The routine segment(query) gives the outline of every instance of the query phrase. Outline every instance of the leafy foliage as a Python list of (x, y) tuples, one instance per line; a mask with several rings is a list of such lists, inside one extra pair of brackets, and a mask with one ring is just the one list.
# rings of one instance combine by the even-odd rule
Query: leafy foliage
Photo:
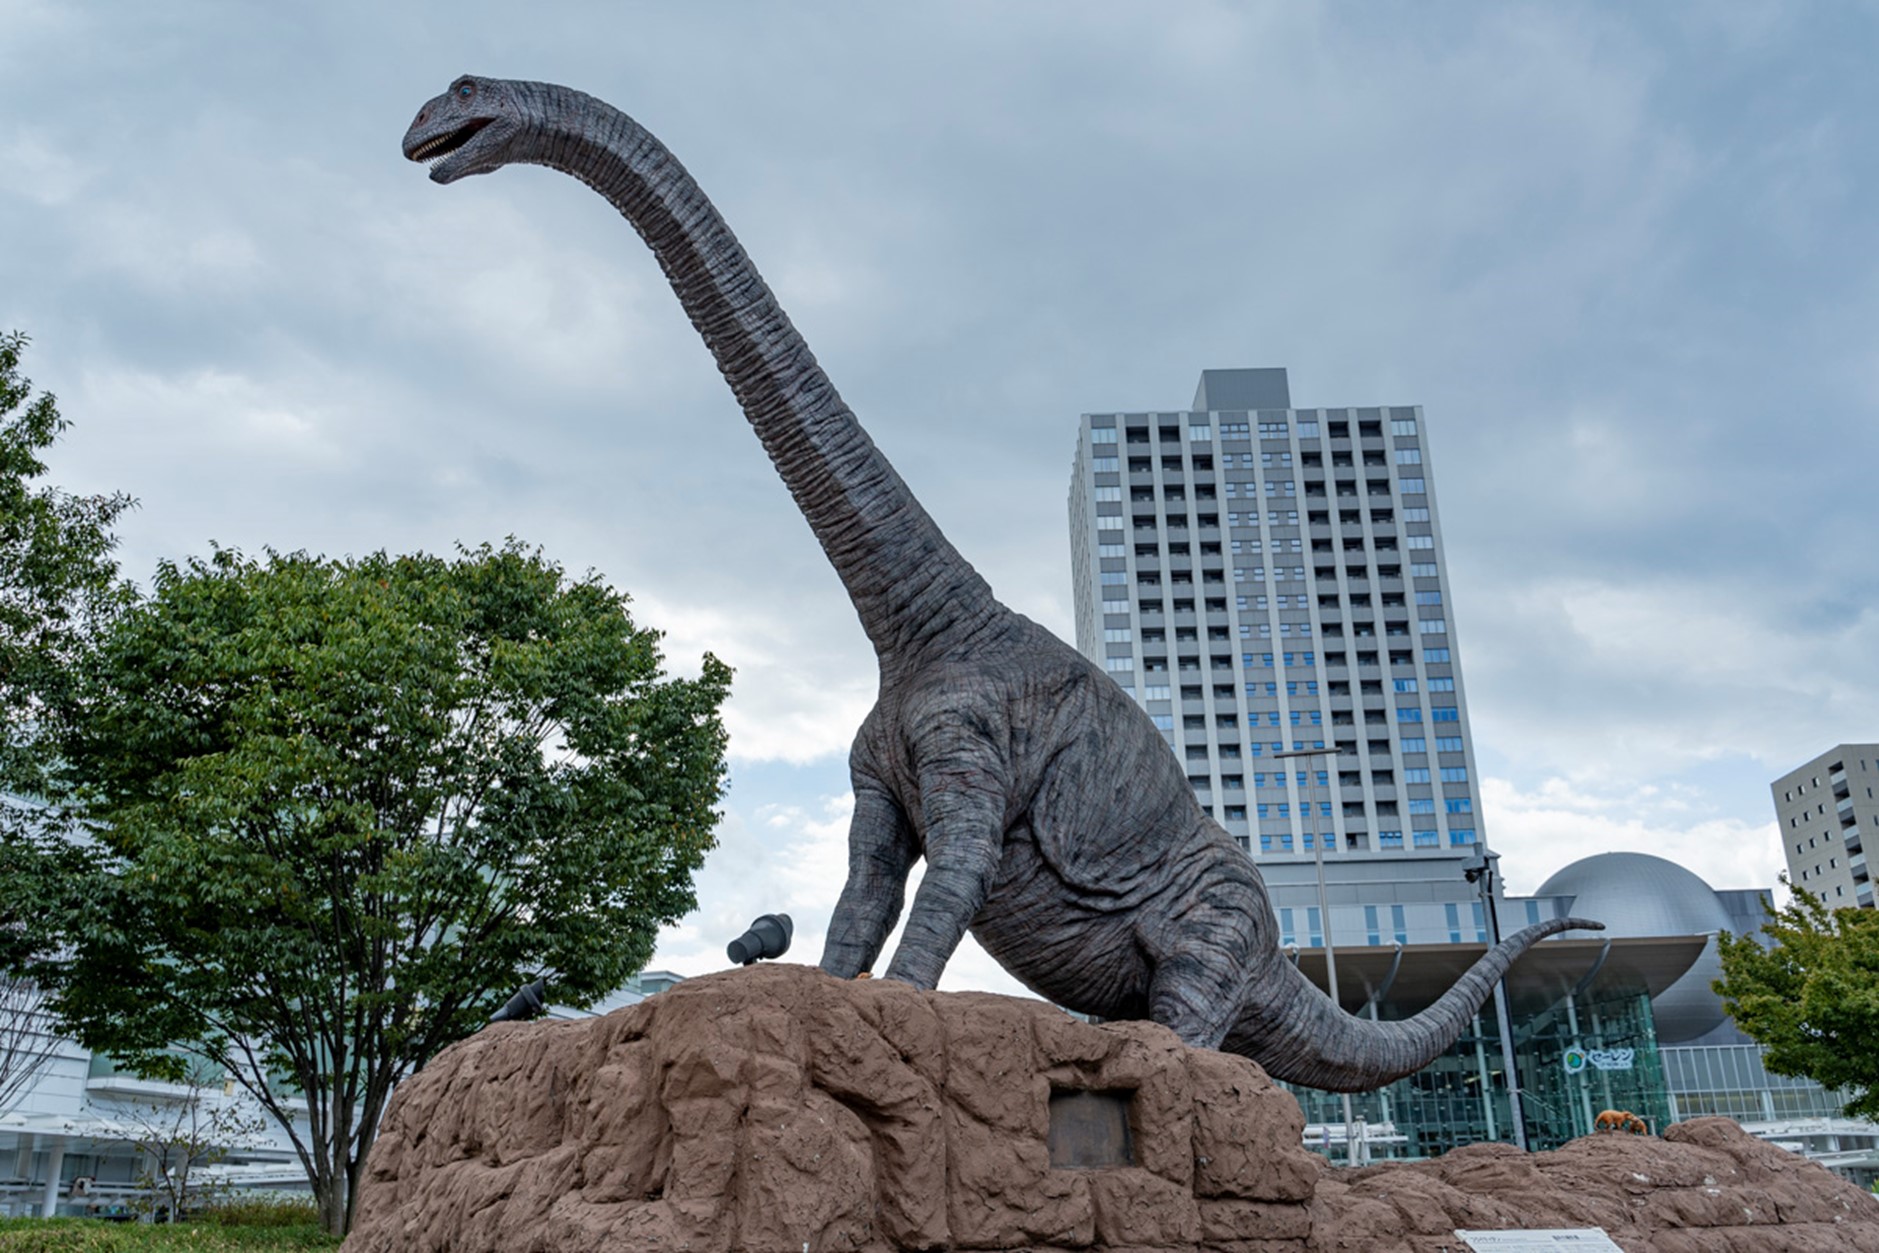
[(1752, 936), (1721, 936), (1720, 947), (1724, 976), (1713, 985), (1738, 1026), (1766, 1048), (1765, 1066), (1774, 1073), (1810, 1078), (1830, 1089), (1848, 1089), (1853, 1095), (1845, 1109), (1852, 1115), (1879, 1119), (1879, 980), (1879, 911), (1849, 907), (1829, 910), (1822, 900), (1804, 889), (1794, 888), (1791, 904), (1774, 913), (1762, 929), (1766, 947)]
[(23, 798), (42, 796), (51, 753), (49, 720), (69, 690), (73, 662), (93, 632), (128, 602), (131, 590), (117, 578), (111, 526), (131, 502), (125, 495), (77, 496), (44, 483), (46, 454), (67, 426), (51, 394), (34, 395), (31, 382), (19, 370), (28, 339), (20, 333), (0, 333), (0, 1112), (10, 1108), (37, 1080), (55, 1052), (36, 983), (16, 972), (44, 939), (25, 922), (38, 916), (41, 901), (32, 870), (42, 863), (69, 863), (72, 853), (57, 836), (58, 816)]
[(73, 660), (91, 629), (123, 605), (130, 592), (117, 578), (111, 525), (132, 502), (124, 495), (77, 496), (38, 481), (48, 472), (43, 457), (67, 426), (51, 394), (33, 395), (31, 382), (18, 371), (28, 339), (20, 333), (0, 333), (0, 790), (37, 795), (46, 754), (40, 742), (47, 700), (66, 689)]
[[(84, 1044), (151, 1074), (176, 1077), (178, 1048), (226, 1069), (293, 1133), (329, 1231), (345, 1231), (358, 1174), (392, 1086), (448, 1044), (475, 1031), (522, 981), (550, 970), (555, 999), (581, 1005), (613, 989), (649, 959), (656, 928), (694, 907), (691, 877), (711, 844), (726, 741), (718, 715), (730, 671), (708, 655), (700, 679), (663, 679), (656, 633), (633, 626), (623, 596), (591, 577), (577, 581), (514, 541), (445, 558), (377, 554), (348, 561), (272, 552), (261, 562), (230, 551), (159, 569), (150, 600), (123, 614), (80, 669), (62, 736), (62, 795), (94, 824), (96, 847), (82, 873), (67, 865), (40, 899), (62, 948), (34, 968), (63, 1024)], [(289, 1099), (304, 1095), (311, 1129), (296, 1132)]]

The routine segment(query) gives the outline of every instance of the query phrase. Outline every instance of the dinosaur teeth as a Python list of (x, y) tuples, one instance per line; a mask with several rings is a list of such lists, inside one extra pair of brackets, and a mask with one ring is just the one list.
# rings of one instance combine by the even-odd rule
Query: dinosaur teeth
[(436, 136), (420, 144), (409, 153), (409, 160), (421, 162), (443, 157), (464, 146), (493, 119), (475, 119), (452, 132)]

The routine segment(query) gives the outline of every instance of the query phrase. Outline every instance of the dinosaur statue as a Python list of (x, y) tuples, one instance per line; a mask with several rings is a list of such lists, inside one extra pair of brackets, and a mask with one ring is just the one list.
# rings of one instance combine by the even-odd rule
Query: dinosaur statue
[(463, 76), (420, 110), (402, 146), (440, 185), (514, 164), (541, 164), (574, 176), (604, 196), (646, 240), (848, 592), (880, 664), (879, 696), (850, 754), (855, 799), (847, 881), (834, 913), (820, 967), (846, 979), (870, 970), (902, 909), (909, 869), (922, 856), (928, 866), (886, 976), (931, 990), (966, 929), (1024, 985), (1066, 1007), (1107, 1018), (1153, 1018), (1192, 1045), (1250, 1055), (1276, 1077), (1327, 1090), (1368, 1090), (1425, 1066), (1454, 1041), (1514, 959), (1543, 936), (1601, 924), (1567, 917), (1524, 929), (1486, 954), (1430, 1008), (1406, 1022), (1371, 1022), (1348, 1015), (1315, 988), (1280, 951), (1273, 912), (1257, 867), (1199, 807), (1183, 771), (1149, 718), (1104, 672), (1054, 635), (1003, 605), (937, 527), (849, 410), (710, 201), (672, 153), (635, 121), (595, 98), (558, 85)]

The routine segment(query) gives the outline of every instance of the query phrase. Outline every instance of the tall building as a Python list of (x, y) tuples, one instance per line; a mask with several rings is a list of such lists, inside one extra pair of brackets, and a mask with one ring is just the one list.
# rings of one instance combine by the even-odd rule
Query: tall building
[[(1087, 414), (1082, 417), (1070, 495), (1077, 643), (1144, 706), (1182, 761), (1201, 804), (1256, 856), (1472, 847), (1485, 839), (1423, 414), (1420, 407), (1293, 408), (1285, 369), (1206, 370), (1187, 411)], [(1323, 749), (1323, 756), (1273, 760), (1276, 753)]]
[(1823, 898), (1829, 907), (1874, 907), (1874, 889), (1863, 852), (1862, 831), (1879, 829), (1879, 744), (1840, 744), (1772, 782), (1771, 789), (1791, 882)]

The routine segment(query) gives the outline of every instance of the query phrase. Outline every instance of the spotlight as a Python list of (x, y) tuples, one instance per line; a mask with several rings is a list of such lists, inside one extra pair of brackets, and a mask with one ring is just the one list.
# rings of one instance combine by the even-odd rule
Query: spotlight
[(493, 1023), (512, 1021), (531, 1021), (546, 1010), (547, 979), (540, 977), (519, 989), (489, 1021)]
[(734, 964), (748, 966), (760, 960), (780, 957), (787, 951), (793, 934), (793, 923), (788, 914), (766, 914), (753, 921), (749, 929), (727, 947), (727, 955)]

